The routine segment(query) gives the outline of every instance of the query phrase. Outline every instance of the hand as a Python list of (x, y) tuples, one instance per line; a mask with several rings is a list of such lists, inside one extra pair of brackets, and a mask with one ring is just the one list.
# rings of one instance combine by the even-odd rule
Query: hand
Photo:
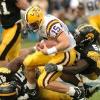
[(40, 51), (40, 43), (38, 43), (34, 46), (37, 51)]
[(52, 72), (57, 71), (57, 65), (56, 64), (48, 63), (50, 64), (46, 64), (45, 67), (45, 71), (48, 73)]
[(43, 54), (48, 55), (47, 50), (49, 49), (47, 48), (45, 43), (43, 43), (43, 48), (39, 48), (37, 49), (43, 53)]

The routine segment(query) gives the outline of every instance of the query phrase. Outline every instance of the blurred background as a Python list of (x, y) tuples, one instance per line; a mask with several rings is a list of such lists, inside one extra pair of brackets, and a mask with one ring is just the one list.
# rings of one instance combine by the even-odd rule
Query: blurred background
[[(55, 16), (64, 22), (68, 27), (70, 32), (72, 33), (74, 32), (76, 27), (81, 24), (88, 23), (92, 25), (100, 32), (100, 0), (33, 0), (33, 4), (34, 4), (38, 5), (37, 4), (42, 8), (46, 15), (47, 14), (51, 14)], [(30, 32), (29, 34), (23, 34), (22, 37), (23, 38), (22, 43), (22, 48), (24, 47), (28, 47), (34, 44), (34, 42), (38, 40), (39, 37), (35, 34), (37, 33)], [(89, 99), (92, 100), (100, 100), (99, 98), (100, 96), (100, 92), (96, 93), (92, 98)], [(2, 29), (3, 31), (1, 24), (0, 27), (0, 38), (1, 40), (1, 35)]]
[[(70, 32), (73, 33), (76, 27), (81, 24), (85, 23), (89, 23), (94, 26), (98, 29), (99, 32), (100, 30), (100, 0), (33, 0), (33, 4), (37, 5), (37, 4), (43, 9), (46, 14), (51, 14), (57, 17), (63, 21), (68, 27)], [(38, 37), (35, 33), (31, 33), (29, 34), (24, 34), (23, 39), (24, 37), (25, 41), (30, 40), (28, 41), (33, 41), (33, 42), (37, 40), (38, 38)], [(0, 34), (2, 30), (2, 26), (0, 26)]]

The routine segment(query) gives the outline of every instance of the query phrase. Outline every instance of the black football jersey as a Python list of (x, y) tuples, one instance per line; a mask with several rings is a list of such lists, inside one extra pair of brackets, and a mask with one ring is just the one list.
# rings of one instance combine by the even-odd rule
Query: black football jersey
[(15, 22), (19, 20), (20, 18), (20, 10), (16, 5), (16, 0), (0, 0), (0, 18), (3, 28), (8, 28), (13, 26)]
[(89, 65), (89, 67), (81, 73), (88, 74), (89, 74), (93, 72), (96, 72), (97, 74), (100, 73), (100, 69), (98, 69), (97, 64), (98, 63), (94, 61), (94, 60), (87, 56), (87, 54), (91, 51), (96, 52), (100, 52), (100, 49), (98, 45), (94, 44), (91, 45), (87, 47), (87, 48), (82, 51), (84, 52), (81, 52), (81, 59), (85, 59)]

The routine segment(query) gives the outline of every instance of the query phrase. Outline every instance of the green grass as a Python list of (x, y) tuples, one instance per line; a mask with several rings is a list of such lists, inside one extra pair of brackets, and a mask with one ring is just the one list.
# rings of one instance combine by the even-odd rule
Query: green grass
[(35, 42), (30, 40), (23, 40), (22, 43), (22, 48), (28, 48), (29, 47), (34, 46)]
[(100, 91), (98, 92), (96, 92), (93, 96), (88, 99), (90, 100), (100, 100)]

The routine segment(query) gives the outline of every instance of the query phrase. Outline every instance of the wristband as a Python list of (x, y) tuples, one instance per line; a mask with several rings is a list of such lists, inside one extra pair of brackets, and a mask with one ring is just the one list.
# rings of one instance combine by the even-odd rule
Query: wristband
[(33, 51), (33, 49), (36, 50), (36, 46), (35, 45), (32, 49)]
[(63, 66), (61, 65), (57, 65), (57, 69), (58, 71), (62, 71), (63, 70)]
[(52, 47), (52, 48), (47, 49), (47, 54), (50, 55), (48, 54), (53, 54), (57, 52), (57, 51), (56, 47)]

